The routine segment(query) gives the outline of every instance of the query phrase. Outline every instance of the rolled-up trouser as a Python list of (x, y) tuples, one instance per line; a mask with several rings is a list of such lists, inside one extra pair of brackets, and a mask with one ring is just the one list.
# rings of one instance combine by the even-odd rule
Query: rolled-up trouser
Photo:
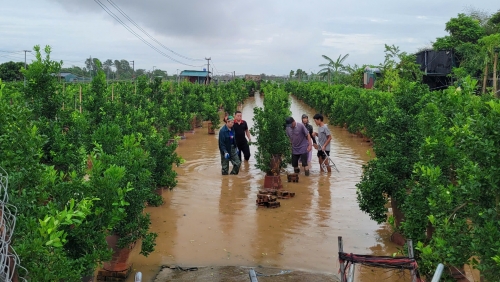
[(321, 164), (325, 163), (328, 172), (331, 172), (331, 169), (329, 161), (325, 160), (330, 156), (330, 151), (326, 151), (318, 150), (318, 152), (317, 154), (320, 165), (321, 167)]
[(236, 146), (232, 145), (229, 153), (231, 158), (227, 159), (225, 158), (224, 153), (221, 153), (221, 155), (222, 175), (227, 175), (229, 170), (229, 161), (231, 161), (233, 168), (231, 172), (231, 174), (238, 174), (241, 163), (241, 162), (236, 152)]

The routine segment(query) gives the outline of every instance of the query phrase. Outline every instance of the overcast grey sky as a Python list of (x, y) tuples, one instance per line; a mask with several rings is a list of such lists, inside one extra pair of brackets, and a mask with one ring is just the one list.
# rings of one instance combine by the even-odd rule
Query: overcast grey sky
[[(178, 1), (158, 0), (99, 0), (125, 23), (152, 45), (181, 63), (173, 61), (150, 48), (109, 15), (93, 0), (17, 0), (4, 2), (0, 6), (0, 63), (11, 60), (24, 62), (24, 52), (8, 53), (4, 51), (19, 51), (32, 48), (35, 44), (52, 46), (54, 59), (63, 60), (65, 66), (77, 65), (82, 66), (85, 59), (91, 56), (101, 59), (121, 59), (134, 60), (136, 69), (141, 68), (151, 70), (154, 66), (174, 74), (178, 69), (202, 69), (181, 64), (202, 65), (207, 61), (191, 61), (177, 55), (157, 44), (120, 14), (110, 3), (116, 4), (143, 29), (163, 45), (185, 57), (203, 59), (211, 56), (216, 73), (228, 72), (283, 75), (300, 68), (308, 72), (318, 72), (318, 65), (325, 62), (320, 55), (326, 55), (334, 59), (340, 55), (349, 54), (346, 64), (380, 64), (384, 58), (384, 44), (399, 46), (402, 51), (413, 52), (422, 47), (429, 46), (435, 38), (446, 35), (444, 28), (447, 21), (470, 6), (492, 13), (500, 9), (500, 2), (496, 0), (466, 1), (460, 0), (383, 0), (377, 1), (359, 0), (355, 1), (321, 0), (299, 1), (267, 0), (240, 1), (218, 0), (205, 1), (187, 0)], [(28, 54), (28, 62), (34, 57)]]

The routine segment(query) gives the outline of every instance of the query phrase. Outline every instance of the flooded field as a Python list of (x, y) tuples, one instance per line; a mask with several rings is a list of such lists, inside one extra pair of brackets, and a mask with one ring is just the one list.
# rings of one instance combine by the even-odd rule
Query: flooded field
[[(280, 201), (282, 207), (275, 209), (258, 208), (255, 204), (256, 194), (263, 183), (264, 173), (255, 168), (255, 161), (252, 156), (249, 162), (243, 162), (239, 175), (221, 176), (217, 135), (208, 135), (206, 126), (191, 133), (186, 133), (187, 139), (181, 140), (177, 152), (187, 161), (178, 168), (178, 186), (173, 190), (162, 193), (166, 204), (160, 207), (147, 207), (152, 219), (152, 230), (158, 233), (156, 251), (146, 258), (138, 255), (137, 249), (131, 258), (135, 271), (141, 271), (145, 281), (151, 281), (158, 271), (160, 265), (173, 264), (184, 266), (223, 266), (227, 265), (256, 266), (260, 265), (288, 269), (298, 269), (338, 275), (339, 264), (337, 258), (337, 236), (343, 236), (345, 252), (378, 255), (391, 255), (399, 248), (390, 241), (390, 228), (385, 225), (379, 225), (369, 219), (368, 215), (360, 211), (357, 203), (355, 185), (362, 175), (362, 165), (374, 156), (366, 153), (371, 150), (369, 144), (340, 128), (329, 126), (332, 133), (332, 159), (341, 173), (322, 174), (314, 151), (311, 175), (306, 177), (301, 173), (299, 183), (286, 183), (286, 176), (282, 177), (284, 189), (297, 193), (294, 198)], [(355, 282), (375, 281), (409, 281), (409, 274), (357, 266)], [(311, 120), (316, 111), (293, 97), (291, 109), (297, 122), (303, 113), (308, 114)], [(262, 98), (257, 96), (247, 100), (242, 109), (244, 119), (252, 126), (253, 107), (262, 106)], [(252, 155), (256, 148), (251, 147)]]

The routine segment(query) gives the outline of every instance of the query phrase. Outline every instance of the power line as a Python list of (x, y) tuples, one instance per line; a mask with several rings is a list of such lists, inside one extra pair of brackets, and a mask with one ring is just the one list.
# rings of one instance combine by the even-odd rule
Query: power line
[(18, 56), (6, 54), (4, 55), (0, 55), (0, 57), (4, 57), (15, 58), (22, 58), (21, 54), (17, 55)]
[(142, 28), (132, 19), (116, 4), (111, 0), (106, 0), (114, 7), (126, 18), (135, 26), (145, 34), (152, 40), (167, 50), (168, 50), (174, 54), (185, 59), (193, 61), (203, 61), (203, 59), (195, 59), (184, 56), (178, 53), (167, 47), (153, 37), (146, 31)]
[(24, 51), (10, 51), (0, 50), (0, 52), (5, 53), (19, 53)]
[(222, 74), (228, 73), (233, 74), (233, 71), (218, 70), (215, 66), (213, 62), (213, 61), (212, 59), (212, 64), (217, 72), (220, 73), (224, 73)]
[(216, 67), (212, 59), (212, 65), (217, 73), (219, 73), (219, 72)]
[(191, 65), (184, 63), (181, 62), (171, 57), (160, 50), (148, 42), (128, 26), (118, 17), (105, 5), (99, 0), (94, 0), (102, 9), (117, 21), (123, 26), (131, 33), (151, 48), (156, 51), (160, 54), (170, 59), (171, 60), (183, 65), (194, 67), (202, 67), (203, 65), (199, 66)]

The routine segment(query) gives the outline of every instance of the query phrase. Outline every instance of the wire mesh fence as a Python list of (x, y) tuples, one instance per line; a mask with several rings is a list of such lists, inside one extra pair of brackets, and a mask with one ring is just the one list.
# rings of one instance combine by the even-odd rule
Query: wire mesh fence
[(17, 208), (14, 206), (8, 203), (9, 199), (8, 192), (8, 173), (0, 166), (0, 281), (4, 281), (8, 282), (15, 281), (27, 281), (23, 278), (17, 277), (16, 272), (17, 268), (21, 267), (19, 258), (11, 246), (11, 240), (16, 224), (16, 220)]

